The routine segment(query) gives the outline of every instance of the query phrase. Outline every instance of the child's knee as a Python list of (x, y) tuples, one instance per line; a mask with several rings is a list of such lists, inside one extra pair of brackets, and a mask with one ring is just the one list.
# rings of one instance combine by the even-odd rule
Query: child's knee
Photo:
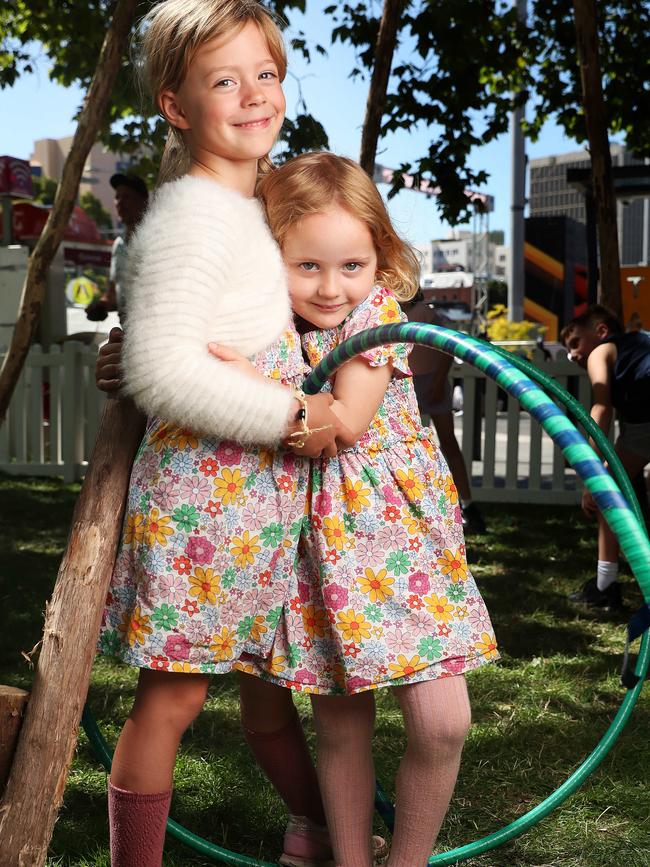
[(181, 735), (199, 714), (204, 704), (207, 692), (207, 677), (178, 675), (173, 686), (173, 694), (169, 689), (169, 683), (161, 683), (159, 688), (149, 686), (143, 694), (137, 698), (130, 715), (133, 720), (137, 722), (148, 720), (157, 726), (162, 727)]

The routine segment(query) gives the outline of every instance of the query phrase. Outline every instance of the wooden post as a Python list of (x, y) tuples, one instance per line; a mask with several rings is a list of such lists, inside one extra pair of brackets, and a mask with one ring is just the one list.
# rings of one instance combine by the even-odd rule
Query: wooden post
[(25, 690), (9, 686), (0, 685), (0, 794), (2, 793), (9, 774), (22, 721), (24, 711), (29, 695)]
[(74, 511), (71, 530), (52, 597), (47, 605), (42, 643), (33, 685), (8, 782), (0, 806), (0, 867), (42, 867), (63, 794), (69, 767), (75, 747), (78, 727), (86, 696), (100, 623), (120, 534), (126, 494), (134, 455), (143, 433), (144, 419), (130, 402), (113, 399), (106, 402), (97, 439), (82, 489)]

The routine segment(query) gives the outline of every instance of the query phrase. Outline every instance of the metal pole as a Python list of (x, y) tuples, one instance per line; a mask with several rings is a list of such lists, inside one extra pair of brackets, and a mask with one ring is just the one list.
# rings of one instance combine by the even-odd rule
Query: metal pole
[(0, 196), (0, 203), (2, 206), (3, 217), (2, 240), (2, 246), (9, 246), (12, 242), (12, 198), (8, 195)]
[[(512, 111), (510, 121), (512, 179), (511, 188), (511, 219), (510, 224), (511, 252), (508, 270), (508, 320), (513, 321), (523, 320), (523, 308), (525, 281), (524, 252), (525, 225), (524, 220), (526, 159), (524, 134), (521, 126), (525, 113), (525, 106), (521, 105)], [(526, 22), (527, 0), (516, 0), (517, 14), (520, 22)]]

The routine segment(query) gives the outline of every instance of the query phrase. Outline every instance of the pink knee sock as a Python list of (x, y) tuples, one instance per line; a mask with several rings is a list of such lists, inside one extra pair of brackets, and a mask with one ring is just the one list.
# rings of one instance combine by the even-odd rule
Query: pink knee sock
[(317, 776), (301, 723), (296, 712), (288, 724), (275, 732), (257, 732), (243, 726), (245, 738), (257, 762), (293, 815), (305, 817), (320, 826), (325, 825), (325, 818)]
[(111, 863), (112, 867), (161, 867), (166, 824), (171, 798), (171, 790), (162, 793), (148, 794), (135, 793), (115, 787), (109, 781), (108, 794)]
[(396, 782), (396, 812), (394, 833), (388, 865), (392, 867), (424, 867), (427, 863), (448, 807), (457, 777), (462, 749), (470, 721), (470, 710), (465, 681), (461, 675), (394, 688), (402, 710), (407, 737), (407, 748), (399, 767)]
[(371, 746), (374, 721), (374, 697), (369, 692), (349, 697), (312, 695), (312, 702), (317, 739), (318, 773), (335, 860), (337, 867), (372, 867), (371, 833), (374, 796), (374, 773)]

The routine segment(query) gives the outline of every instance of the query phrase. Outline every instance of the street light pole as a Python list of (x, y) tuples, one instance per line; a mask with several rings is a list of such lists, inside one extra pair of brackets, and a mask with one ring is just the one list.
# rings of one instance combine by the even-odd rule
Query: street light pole
[[(525, 139), (521, 124), (525, 115), (525, 104), (513, 108), (510, 119), (511, 157), (511, 204), (510, 227), (511, 249), (508, 270), (508, 321), (519, 321), (523, 319), (524, 286), (525, 282), (524, 251), (525, 225), (524, 221), (526, 164)], [(516, 0), (517, 15), (520, 22), (525, 25), (527, 11), (527, 0)]]

